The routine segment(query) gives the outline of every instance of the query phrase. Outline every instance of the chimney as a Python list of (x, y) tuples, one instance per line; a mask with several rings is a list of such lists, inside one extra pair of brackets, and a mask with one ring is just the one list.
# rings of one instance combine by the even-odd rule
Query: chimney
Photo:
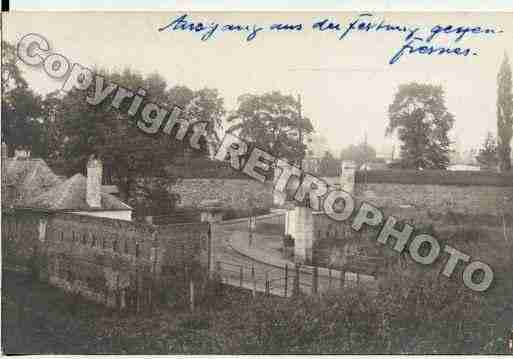
[(89, 206), (93, 208), (101, 208), (101, 196), (102, 178), (103, 166), (101, 160), (92, 155), (87, 163), (87, 176), (86, 197), (86, 201)]

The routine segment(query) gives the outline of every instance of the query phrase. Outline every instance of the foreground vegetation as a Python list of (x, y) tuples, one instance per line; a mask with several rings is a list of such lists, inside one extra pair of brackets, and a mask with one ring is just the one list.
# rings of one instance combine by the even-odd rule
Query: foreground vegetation
[(65, 354), (108, 353), (125, 354), (292, 353), (506, 353), (506, 341), (513, 323), (513, 304), (510, 294), (508, 302), (496, 294), (492, 300), (485, 296), (475, 294), (450, 282), (414, 285), (390, 286), (374, 298), (356, 289), (340, 295), (330, 294), (322, 298), (300, 297), (291, 300), (261, 297), (253, 299), (247, 294), (224, 287), (214, 286), (209, 297), (202, 301), (195, 312), (191, 313), (180, 303), (165, 309), (158, 310), (151, 314), (125, 315), (67, 295), (45, 284), (31, 281), (27, 275), (4, 270), (2, 300), (2, 344), (4, 353), (54, 353)]

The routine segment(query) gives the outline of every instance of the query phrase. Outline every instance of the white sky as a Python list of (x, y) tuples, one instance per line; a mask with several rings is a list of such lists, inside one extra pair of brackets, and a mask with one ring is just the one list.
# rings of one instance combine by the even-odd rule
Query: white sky
[[(388, 61), (404, 42), (404, 34), (379, 32), (353, 32), (340, 42), (335, 33), (313, 31), (310, 24), (327, 17), (346, 26), (358, 13), (322, 13), (316, 12), (282, 13), (190, 13), (190, 19), (212, 22), (269, 25), (276, 22), (303, 23), (306, 29), (300, 33), (260, 33), (252, 42), (245, 42), (243, 34), (223, 32), (206, 42), (201, 42), (197, 33), (156, 31), (176, 17), (178, 13), (36, 13), (19, 12), (4, 14), (3, 38), (14, 43), (27, 33), (36, 32), (49, 40), (51, 49), (82, 65), (122, 69), (128, 66), (143, 73), (160, 72), (171, 86), (181, 84), (195, 89), (210, 87), (219, 89), (229, 110), (235, 106), (237, 96), (244, 93), (261, 93), (273, 90), (302, 95), (304, 114), (311, 118), (317, 132), (323, 134), (335, 153), (348, 144), (360, 142), (367, 131), (369, 142), (378, 148), (390, 142), (384, 138), (388, 107), (399, 84), (412, 81), (442, 84), (446, 91), (446, 104), (456, 119), (453, 138), (457, 137), (463, 149), (481, 144), (487, 131), (496, 131), (496, 77), (505, 50), (513, 59), (513, 13), (401, 13), (373, 14), (377, 21), (385, 18), (387, 23), (421, 26), (423, 35), (437, 24), (445, 24), (491, 27), (503, 30), (503, 34), (468, 36), (455, 44), (442, 35), (435, 44), (473, 48), (479, 55), (466, 57), (446, 56), (406, 55), (397, 64), (389, 65)], [(60, 87), (62, 83), (51, 80), (41, 69), (22, 65), (24, 75), (33, 89), (43, 94)]]
[(186, 7), (203, 10), (218, 9), (222, 10), (229, 9), (320, 9), (356, 10), (360, 9), (405, 10), (418, 10), (433, 9), (437, 11), (452, 10), (511, 10), (513, 6), (510, 0), (489, 0), (485, 2), (481, 0), (418, 0), (414, 1), (408, 0), (257, 0), (147, 0), (143, 2), (139, 0), (47, 0), (43, 2), (39, 0), (10, 0), (11, 9), (109, 9), (119, 10), (126, 9), (170, 9)]

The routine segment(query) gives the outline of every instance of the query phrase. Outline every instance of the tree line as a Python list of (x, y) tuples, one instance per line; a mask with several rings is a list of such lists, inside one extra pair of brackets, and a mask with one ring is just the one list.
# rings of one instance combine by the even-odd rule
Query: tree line
[(168, 108), (179, 106), (187, 120), (208, 122), (207, 137), (200, 140), (201, 149), (197, 151), (183, 146), (189, 142), (187, 137), (179, 141), (175, 139), (176, 128), (169, 134), (146, 135), (135, 126), (141, 115), (140, 111), (133, 116), (128, 113), (127, 103), (122, 104), (119, 109), (109, 106), (108, 98), (98, 105), (92, 106), (85, 99), (95, 91), (92, 85), (85, 91), (75, 89), (65, 92), (58, 90), (43, 96), (34, 92), (27, 83), (18, 64), (15, 46), (2, 40), (2, 57), (4, 65), (2, 69), (2, 140), (7, 146), (9, 156), (13, 156), (15, 149), (23, 149), (31, 151), (32, 156), (45, 159), (58, 174), (69, 176), (84, 171), (87, 160), (93, 153), (102, 159), (104, 166), (104, 183), (118, 185), (122, 199), (137, 207), (137, 202), (159, 198), (159, 202), (173, 203), (173, 198), (162, 197), (166, 186), (180, 175), (170, 173), (165, 169), (170, 163), (183, 162), (184, 158), (207, 158), (210, 142), (215, 146), (225, 131), (236, 133), (254, 144), (278, 157), (284, 157), (294, 162), (300, 161), (306, 151), (303, 136), (314, 131), (308, 118), (300, 116), (299, 101), (293, 97), (276, 91), (261, 95), (244, 94), (238, 98), (238, 106), (234, 111), (228, 112), (217, 89), (207, 88), (195, 90), (183, 85), (171, 85), (158, 73), (144, 75), (128, 68), (118, 71), (96, 68), (93, 72), (105, 78), (105, 83), (110, 82), (134, 91), (145, 89), (145, 99)]
[[(107, 105), (108, 101), (96, 106), (89, 105), (85, 100), (90, 92), (73, 89), (67, 92), (57, 91), (42, 96), (31, 89), (17, 64), (16, 48), (3, 40), (2, 45), (2, 141), (7, 144), (11, 157), (15, 148), (23, 148), (31, 151), (34, 157), (45, 158), (58, 173), (69, 176), (84, 171), (86, 160), (93, 153), (104, 160), (105, 183), (118, 185), (123, 199), (128, 200), (138, 189), (138, 177), (168, 178), (170, 174), (163, 171), (168, 163), (184, 157), (186, 141), (177, 141), (165, 134), (145, 135), (135, 125), (141, 114), (129, 115), (126, 108), (117, 109)], [(98, 68), (94, 71), (114, 83), (132, 90), (145, 89), (146, 99), (164, 106), (180, 106), (190, 121), (208, 121), (208, 140), (216, 144), (224, 132), (234, 133), (276, 157), (287, 158), (290, 162), (300, 164), (307, 153), (308, 136), (315, 131), (310, 119), (301, 115), (301, 102), (292, 96), (273, 91), (259, 95), (245, 94), (238, 97), (236, 109), (227, 112), (223, 99), (217, 89), (207, 88), (193, 90), (186, 86), (169, 84), (159, 73), (144, 75), (130, 69), (114, 71)], [(445, 105), (443, 87), (413, 82), (401, 85), (388, 109), (389, 121), (385, 135), (396, 135), (401, 143), (398, 167), (420, 169), (447, 169), (451, 147), (448, 133), (456, 120)], [(496, 163), (502, 171), (511, 171), (511, 146), (513, 115), (512, 76), (508, 58), (505, 56), (498, 75), (497, 124), (497, 139), (488, 137), (477, 159), (492, 164)], [(365, 142), (344, 148), (339, 158), (353, 160), (359, 165), (376, 160), (376, 150)], [(324, 172), (333, 172), (338, 160), (330, 153), (326, 153), (321, 164)], [(204, 140), (200, 150), (192, 152), (191, 156), (204, 157), (208, 155), (208, 144)]]

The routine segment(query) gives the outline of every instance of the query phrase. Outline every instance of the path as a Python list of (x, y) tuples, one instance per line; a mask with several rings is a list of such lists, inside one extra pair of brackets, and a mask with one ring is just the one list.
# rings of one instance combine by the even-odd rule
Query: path
[[(223, 279), (228, 284), (246, 288), (252, 290), (256, 284), (256, 290), (264, 293), (266, 280), (270, 280), (270, 293), (284, 296), (286, 291), (289, 297), (293, 291), (295, 272), (293, 262), (283, 258), (280, 250), (282, 237), (284, 230), (284, 214), (277, 214), (272, 216), (265, 216), (257, 218), (257, 223), (251, 246), (249, 244), (249, 237), (247, 225), (247, 220), (223, 222), (217, 225), (215, 235), (217, 239), (214, 251), (216, 259), (220, 267)], [(320, 293), (341, 288), (341, 273), (334, 270), (330, 272), (326, 269), (322, 268), (318, 270), (319, 276), (318, 287)], [(376, 289), (376, 283), (373, 277), (362, 275), (358, 276), (354, 273), (345, 273), (344, 283), (345, 287), (360, 285), (364, 285), (372, 289)], [(308, 266), (300, 266), (300, 291), (309, 294), (313, 292), (313, 268)], [(252, 276), (252, 267), (255, 271), (255, 281)], [(287, 276), (287, 283), (284, 282)]]

